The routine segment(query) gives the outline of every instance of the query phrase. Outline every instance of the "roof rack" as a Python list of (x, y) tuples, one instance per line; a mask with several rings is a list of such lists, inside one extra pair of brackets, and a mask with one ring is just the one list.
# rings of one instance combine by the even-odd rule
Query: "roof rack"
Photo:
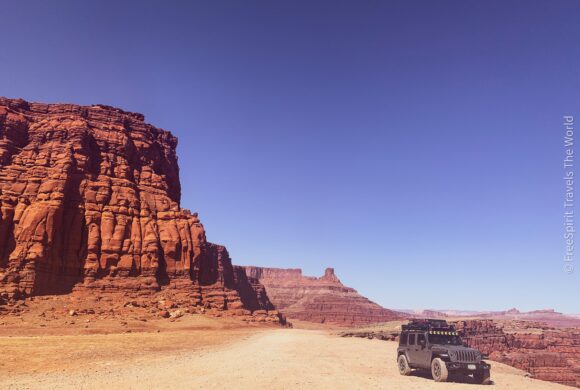
[(455, 330), (453, 325), (449, 325), (445, 320), (435, 319), (413, 319), (407, 324), (402, 326), (402, 331), (410, 331), (414, 330), (421, 331), (430, 331), (434, 330), (447, 331), (453, 331)]

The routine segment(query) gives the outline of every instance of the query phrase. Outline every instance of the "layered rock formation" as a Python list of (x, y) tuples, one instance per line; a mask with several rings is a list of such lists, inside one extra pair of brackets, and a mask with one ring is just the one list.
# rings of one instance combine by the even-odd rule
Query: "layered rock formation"
[(243, 313), (272, 310), (272, 306), (256, 281), (241, 277), (235, 272), (226, 248), (208, 242), (198, 216), (180, 207), (180, 186), (176, 152), (177, 139), (170, 133), (145, 123), (142, 115), (100, 105), (87, 107), (74, 105), (29, 103), (23, 100), (0, 98), (0, 295), (4, 301), (37, 295), (58, 294), (74, 291), (127, 292), (146, 294), (163, 289), (175, 292), (176, 296), (198, 306)]
[(534, 378), (559, 383), (566, 385), (580, 387), (580, 329), (576, 328), (559, 329), (551, 327), (542, 323), (522, 321), (467, 320), (455, 322), (456, 327), (468, 344), (489, 355), (491, 359), (508, 364), (517, 368), (528, 371)]
[(530, 322), (542, 322), (554, 327), (576, 327), (580, 326), (580, 319), (558, 312), (553, 309), (545, 309), (526, 312), (520, 312), (517, 308), (513, 308), (506, 311), (492, 312), (481, 312), (476, 315), (477, 318), (500, 320), (527, 321)]
[(557, 328), (576, 327), (580, 327), (580, 318), (571, 315), (558, 312), (553, 309), (545, 309), (526, 312), (522, 312), (515, 308), (503, 311), (479, 311), (457, 310), (406, 310), (405, 312), (411, 315), (422, 318), (438, 318), (443, 319), (452, 317), (466, 319), (488, 319), (504, 321), (516, 321), (541, 322)]
[(401, 314), (384, 308), (362, 296), (354, 289), (344, 286), (337, 277), (332, 268), (326, 269), (324, 276), (318, 278), (314, 277), (303, 276), (301, 269), (283, 269), (246, 266), (245, 270), (248, 277), (264, 285), (268, 296), (275, 307), (290, 319), (346, 326), (359, 325), (383, 322), (405, 317)]

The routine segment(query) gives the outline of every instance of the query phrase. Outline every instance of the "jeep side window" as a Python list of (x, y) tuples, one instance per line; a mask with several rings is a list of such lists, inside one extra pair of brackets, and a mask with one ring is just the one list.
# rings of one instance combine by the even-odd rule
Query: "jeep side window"
[(411, 345), (415, 345), (415, 334), (410, 334), (409, 337), (408, 344)]
[(424, 344), (426, 343), (426, 339), (424, 334), (418, 334), (418, 338), (417, 343), (420, 345), (422, 340)]
[(400, 339), (400, 345), (407, 345), (408, 335), (408, 333), (402, 333)]

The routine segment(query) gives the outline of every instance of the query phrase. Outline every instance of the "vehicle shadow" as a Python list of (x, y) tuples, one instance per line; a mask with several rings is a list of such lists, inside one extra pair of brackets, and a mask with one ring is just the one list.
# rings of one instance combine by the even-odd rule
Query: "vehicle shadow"
[[(467, 384), (478, 385), (483, 386), (475, 382), (474, 378), (470, 376), (458, 375), (449, 375), (447, 382), (456, 383)], [(409, 376), (422, 378), (431, 381), (433, 381), (432, 377), (430, 372), (421, 370), (413, 370)], [(490, 385), (496, 384), (492, 381)]]

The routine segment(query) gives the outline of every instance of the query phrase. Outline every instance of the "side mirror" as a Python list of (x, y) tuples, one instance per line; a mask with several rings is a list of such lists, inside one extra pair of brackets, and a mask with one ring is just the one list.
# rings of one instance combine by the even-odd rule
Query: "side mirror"
[(419, 340), (419, 345), (424, 348), (426, 345), (426, 340), (422, 339), (423, 340)]

